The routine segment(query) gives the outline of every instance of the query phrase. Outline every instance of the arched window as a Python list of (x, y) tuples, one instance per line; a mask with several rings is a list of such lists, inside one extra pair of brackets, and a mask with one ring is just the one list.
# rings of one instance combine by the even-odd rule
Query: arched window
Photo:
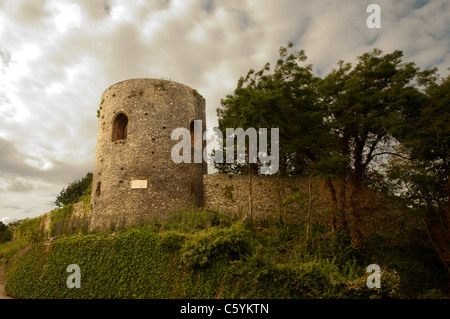
[(113, 122), (112, 131), (112, 139), (113, 143), (115, 141), (122, 140), (127, 138), (128, 118), (124, 113), (119, 113), (115, 118)]

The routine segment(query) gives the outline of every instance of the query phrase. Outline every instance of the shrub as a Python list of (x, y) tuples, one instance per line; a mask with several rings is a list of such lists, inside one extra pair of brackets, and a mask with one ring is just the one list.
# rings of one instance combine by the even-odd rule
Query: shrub
[(194, 209), (189, 210), (183, 210), (171, 212), (162, 224), (161, 230), (176, 230), (182, 232), (189, 233), (209, 228), (210, 227), (227, 227), (231, 225), (233, 221), (229, 215), (223, 214), (215, 211), (205, 210), (207, 209), (202, 210)]
[(1, 221), (0, 222), (0, 243), (6, 242), (11, 240), (12, 238), (12, 230), (5, 224)]
[(250, 249), (250, 233), (241, 223), (237, 223), (228, 228), (223, 229), (216, 227), (212, 227), (206, 231), (200, 232), (194, 235), (183, 247), (181, 253), (181, 260), (188, 266), (194, 267), (198, 266), (202, 267), (208, 264), (215, 258), (225, 257), (229, 260), (235, 260), (240, 258), (242, 254), (247, 253)]
[(86, 176), (79, 180), (77, 180), (71, 183), (65, 188), (59, 194), (56, 199), (55, 204), (60, 207), (71, 203), (75, 203), (79, 201), (81, 197), (85, 196), (90, 194), (92, 186), (93, 173), (89, 171)]

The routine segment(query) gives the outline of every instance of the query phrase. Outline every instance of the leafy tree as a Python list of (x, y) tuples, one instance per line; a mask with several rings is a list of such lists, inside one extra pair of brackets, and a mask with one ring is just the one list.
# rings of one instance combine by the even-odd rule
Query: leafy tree
[(429, 82), (425, 91), (427, 95), (427, 103), (419, 106), (412, 112), (404, 112), (404, 122), (395, 132), (396, 136), (402, 143), (402, 151), (404, 156), (390, 159), (388, 177), (395, 191), (408, 201), (411, 205), (423, 213), (423, 219), (430, 239), (445, 266), (450, 271), (450, 201), (449, 197), (450, 191), (450, 169), (449, 165), (450, 159), (450, 75), (445, 79), (441, 79), (439, 84), (436, 80)]
[[(394, 147), (400, 143), (395, 137), (401, 132), (405, 117), (416, 113), (427, 101), (427, 95), (420, 90), (420, 86), (430, 82), (433, 78), (435, 70), (421, 71), (412, 63), (402, 63), (402, 52), (398, 50), (384, 55), (379, 48), (358, 57), (358, 62), (355, 66), (340, 60), (337, 67), (322, 79), (313, 75), (311, 65), (301, 66), (306, 59), (304, 52), (290, 53), (292, 46), (291, 42), (287, 48), (280, 47), (280, 56), (272, 73), (268, 62), (261, 71), (250, 70), (246, 77), (241, 77), (233, 94), (227, 96), (221, 103), (222, 107), (218, 109), (219, 127), (224, 133), (227, 127), (259, 128), (263, 127), (280, 129), (280, 173), (288, 175), (298, 174), (306, 168), (312, 168), (315, 175), (326, 178), (333, 197), (335, 214), (331, 214), (331, 224), (333, 229), (339, 228), (351, 233), (353, 245), (358, 246), (361, 242), (362, 232), (361, 227), (364, 211), (359, 202), (363, 186), (369, 185), (372, 177), (377, 175), (375, 160), (393, 153)], [(246, 171), (244, 166), (222, 164), (216, 166), (220, 172), (233, 173)], [(340, 190), (339, 195), (333, 181), (338, 181)], [(347, 205), (347, 197), (352, 198)]]
[[(320, 150), (320, 129), (322, 121), (322, 113), (316, 102), (316, 94), (314, 84), (318, 79), (312, 74), (312, 65), (302, 65), (307, 58), (303, 51), (293, 53), (289, 51), (294, 45), (290, 42), (287, 47), (280, 47), (279, 52), (279, 58), (272, 73), (269, 73), (271, 68), (268, 62), (260, 71), (250, 70), (245, 77), (241, 77), (234, 92), (221, 101), (221, 107), (217, 111), (219, 122), (219, 128), (225, 137), (226, 128), (267, 128), (269, 134), (271, 128), (279, 128), (280, 138), (279, 148), (280, 160), (279, 174), (295, 175), (302, 171)], [(247, 165), (229, 164), (215, 164), (220, 173), (242, 173), (246, 171)]]
[(9, 226), (4, 223), (1, 220), (0, 223), (0, 243), (2, 243), (11, 240), (12, 236), (12, 232)]
[(57, 197), (55, 203), (57, 206), (61, 207), (68, 204), (77, 202), (81, 197), (85, 195), (89, 195), (91, 191), (93, 174), (92, 172), (88, 172), (86, 176), (79, 180), (77, 180), (71, 183), (65, 188), (63, 189)]
[[(413, 63), (402, 63), (402, 52), (398, 50), (383, 55), (381, 50), (375, 48), (372, 52), (366, 53), (358, 57), (358, 62), (354, 67), (349, 63), (339, 62), (338, 67), (323, 79), (319, 86), (319, 93), (324, 111), (324, 116), (332, 141), (328, 148), (329, 154), (316, 163), (318, 174), (332, 170), (338, 176), (344, 188), (351, 186), (349, 190), (351, 199), (348, 209), (353, 244), (357, 246), (361, 243), (361, 226), (364, 210), (360, 207), (358, 199), (363, 186), (368, 184), (375, 159), (382, 155), (392, 154), (393, 147), (397, 142), (391, 133), (403, 120), (403, 114), (412, 111), (426, 102), (426, 95), (417, 88), (417, 83), (424, 83), (432, 76), (434, 71), (428, 71), (420, 72)], [(347, 211), (342, 211), (344, 217)]]

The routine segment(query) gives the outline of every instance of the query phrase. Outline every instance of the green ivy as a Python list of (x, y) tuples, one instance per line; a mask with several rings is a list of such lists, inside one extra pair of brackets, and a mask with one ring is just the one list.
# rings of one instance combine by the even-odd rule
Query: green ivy
[[(169, 229), (147, 226), (114, 232), (107, 232), (58, 236), (49, 244), (42, 241), (29, 242), (27, 247), (21, 244), (19, 251), (11, 259), (11, 253), (0, 246), (0, 256), (14, 261), (9, 272), (5, 289), (10, 294), (19, 298), (76, 299), (134, 299), (161, 299), (184, 298), (188, 299), (235, 298), (380, 298), (401, 297), (400, 275), (394, 270), (382, 263), (382, 289), (367, 289), (366, 282), (365, 262), (357, 252), (348, 249), (347, 238), (328, 238), (316, 246), (310, 246), (307, 251), (298, 245), (302, 240), (295, 236), (296, 228), (289, 229), (273, 226), (260, 232), (248, 230), (241, 222), (235, 222), (227, 226), (220, 224), (188, 232), (174, 229), (174, 225), (184, 226), (177, 217)], [(68, 288), (66, 282), (69, 275), (66, 271), (69, 264), (78, 264), (81, 270), (81, 288)], [(54, 218), (67, 216), (68, 211), (55, 213)], [(27, 230), (33, 222), (28, 221)], [(280, 250), (281, 245), (287, 246)]]

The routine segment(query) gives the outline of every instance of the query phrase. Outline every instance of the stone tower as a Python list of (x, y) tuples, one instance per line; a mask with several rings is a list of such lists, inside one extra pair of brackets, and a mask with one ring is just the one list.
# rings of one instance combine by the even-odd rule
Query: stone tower
[[(182, 84), (170, 81), (154, 79), (133, 79), (117, 83), (106, 89), (102, 96), (98, 126), (98, 135), (92, 189), (89, 230), (111, 229), (113, 227), (128, 227), (154, 216), (163, 216), (174, 210), (203, 205), (203, 174), (206, 174), (206, 163), (174, 163), (171, 158), (172, 147), (180, 141), (171, 140), (171, 134), (174, 129), (181, 127), (190, 129), (192, 136), (194, 120), (203, 120), (202, 134), (206, 128), (205, 99), (194, 90)], [(194, 154), (192, 145), (191, 157)], [(206, 146), (204, 140), (202, 148)]]

